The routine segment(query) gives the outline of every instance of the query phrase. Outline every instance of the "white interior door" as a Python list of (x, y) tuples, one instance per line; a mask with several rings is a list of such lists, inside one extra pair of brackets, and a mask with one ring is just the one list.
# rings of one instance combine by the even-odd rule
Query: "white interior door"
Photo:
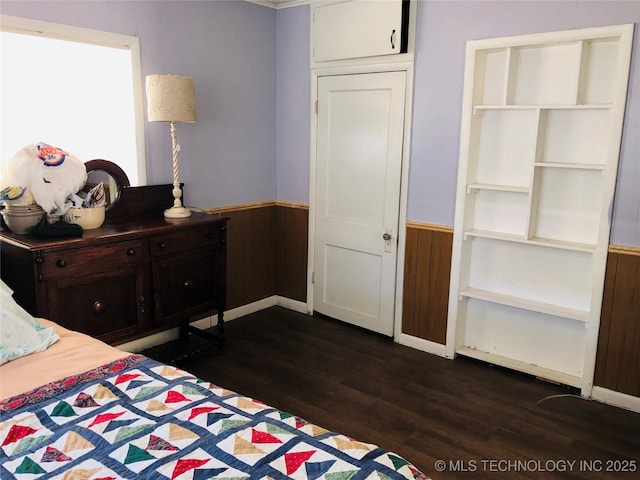
[(315, 311), (389, 336), (393, 334), (398, 224), (403, 140), (406, 72), (378, 73), (319, 77), (317, 130), (313, 305)]

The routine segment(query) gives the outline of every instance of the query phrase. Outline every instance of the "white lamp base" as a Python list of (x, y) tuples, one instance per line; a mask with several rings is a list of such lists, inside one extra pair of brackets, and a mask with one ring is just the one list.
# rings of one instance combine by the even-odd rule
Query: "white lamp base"
[(185, 218), (191, 216), (191, 211), (185, 207), (179, 206), (174, 206), (164, 211), (164, 217), (169, 218)]

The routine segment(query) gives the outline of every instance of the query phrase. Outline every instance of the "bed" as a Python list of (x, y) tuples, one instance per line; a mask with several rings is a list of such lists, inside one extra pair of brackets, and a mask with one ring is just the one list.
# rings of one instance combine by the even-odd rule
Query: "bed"
[(165, 365), (140, 355), (123, 352), (85, 335), (68, 330), (48, 320), (34, 320), (59, 338), (43, 351), (23, 356), (0, 365), (0, 478), (32, 479), (36, 478), (101, 480), (127, 478), (194, 480), (215, 478), (237, 480), (248, 478), (325, 480), (394, 479), (427, 479), (424, 475), (408, 461), (379, 447), (326, 430), (303, 419), (200, 379), (176, 367)]

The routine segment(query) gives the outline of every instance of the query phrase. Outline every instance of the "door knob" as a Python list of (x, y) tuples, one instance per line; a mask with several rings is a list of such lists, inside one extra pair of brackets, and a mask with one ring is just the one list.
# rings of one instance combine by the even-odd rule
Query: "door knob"
[(385, 233), (383, 234), (383, 238), (386, 242), (387, 241), (391, 240), (391, 235), (389, 233)]

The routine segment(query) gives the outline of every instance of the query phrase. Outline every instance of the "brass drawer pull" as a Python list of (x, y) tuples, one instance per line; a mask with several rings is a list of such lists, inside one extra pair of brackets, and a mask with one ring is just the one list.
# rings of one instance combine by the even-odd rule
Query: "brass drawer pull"
[(131, 256), (129, 257), (135, 256), (135, 251), (131, 248), (126, 251), (127, 256)]
[(183, 287), (186, 289), (190, 289), (192, 288), (194, 283), (192, 279), (191, 278), (187, 278), (183, 283)]
[(56, 263), (56, 264), (59, 268), (63, 268), (67, 266), (67, 262), (64, 260), (58, 260)]

